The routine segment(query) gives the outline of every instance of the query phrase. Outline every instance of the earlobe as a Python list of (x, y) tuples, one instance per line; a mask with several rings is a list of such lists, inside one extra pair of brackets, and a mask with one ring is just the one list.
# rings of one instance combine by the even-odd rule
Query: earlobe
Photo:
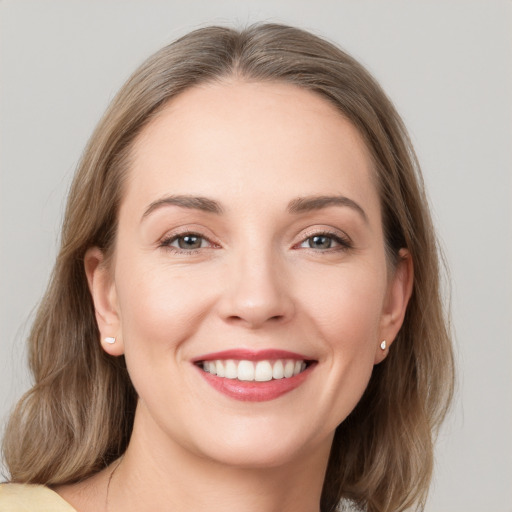
[(122, 340), (121, 325), (114, 282), (109, 268), (105, 262), (105, 258), (103, 253), (98, 247), (94, 247), (87, 250), (84, 259), (85, 272), (87, 277), (89, 289), (92, 297), (95, 311), (95, 315), (100, 334), (100, 339), (102, 347), (108, 354), (115, 356), (122, 355), (124, 351)]
[[(412, 294), (414, 275), (412, 257), (407, 249), (401, 249), (399, 252), (399, 260), (389, 281), (387, 293), (382, 313), (379, 339), (376, 342), (375, 365), (384, 360), (403, 323), (409, 300)], [(387, 340), (384, 344), (382, 340)]]

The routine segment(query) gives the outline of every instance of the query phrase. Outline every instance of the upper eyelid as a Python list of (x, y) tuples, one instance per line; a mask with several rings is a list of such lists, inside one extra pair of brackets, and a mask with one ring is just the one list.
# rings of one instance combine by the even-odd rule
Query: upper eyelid
[[(176, 250), (183, 252), (195, 252), (202, 249), (215, 247), (215, 244), (210, 241), (210, 240), (203, 236), (190, 233), (190, 234), (179, 235), (171, 238), (169, 240), (166, 244), (167, 247), (171, 247)], [(194, 247), (190, 248), (184, 247), (175, 246), (174, 244), (181, 239), (188, 236), (196, 237), (202, 241), (199, 247)], [(203, 247), (203, 241), (205, 245)]]
[[(162, 249), (176, 255), (191, 256), (203, 253), (202, 251), (212, 249), (216, 249), (220, 248), (220, 245), (214, 242), (208, 237), (196, 232), (189, 231), (185, 231), (180, 233), (173, 233), (163, 237), (159, 241), (157, 245), (157, 249)], [(205, 247), (189, 248), (184, 248), (173, 245), (178, 239), (188, 235), (197, 236), (205, 240), (207, 244)]]
[[(183, 236), (189, 235), (193, 235), (201, 237), (213, 243), (216, 237), (209, 233), (210, 230), (203, 226), (187, 225), (174, 228), (167, 231), (160, 237), (159, 242), (176, 238)], [(204, 232), (208, 230), (208, 233)]]
[(209, 237), (205, 235), (198, 232), (192, 231), (186, 231), (179, 233), (173, 233), (165, 236), (160, 239), (160, 243), (168, 244), (182, 237), (189, 236), (196, 236), (205, 240), (212, 245), (218, 245)]
[[(320, 253), (344, 250), (349, 250), (354, 248), (354, 243), (351, 237), (343, 230), (330, 226), (323, 225), (325, 226), (312, 226), (304, 230), (298, 235), (299, 241), (293, 244), (292, 248), (296, 249), (311, 250)], [(336, 245), (327, 249), (323, 250), (317, 248), (305, 247), (301, 247), (306, 241), (316, 236), (324, 236), (333, 238)]]
[[(352, 242), (347, 238), (336, 235), (329, 233), (320, 233), (309, 236), (305, 238), (293, 247), (301, 246), (300, 247), (304, 244), (309, 240), (317, 236), (324, 236), (333, 240), (335, 244), (336, 244), (340, 247), (347, 249), (352, 247)], [(332, 247), (328, 249), (333, 249)], [(318, 249), (313, 249), (316, 250)]]
[(352, 242), (351, 237), (344, 231), (338, 228), (330, 227), (326, 226), (324, 227), (312, 227), (301, 231), (296, 237), (299, 238), (303, 241), (313, 236), (323, 235), (335, 237), (343, 239)]
[[(353, 243), (352, 238), (344, 231), (338, 228), (326, 226), (324, 227), (317, 226), (319, 227), (311, 227), (302, 230), (294, 236), (295, 240), (292, 245), (294, 247), (310, 238), (314, 236), (329, 236), (338, 239), (346, 245), (352, 245)], [(190, 235), (201, 237), (213, 246), (219, 247), (224, 245), (215, 236), (204, 233), (202, 226), (198, 229), (192, 226), (183, 226), (170, 231), (163, 235), (158, 241), (159, 245), (169, 244), (171, 242), (183, 236)]]

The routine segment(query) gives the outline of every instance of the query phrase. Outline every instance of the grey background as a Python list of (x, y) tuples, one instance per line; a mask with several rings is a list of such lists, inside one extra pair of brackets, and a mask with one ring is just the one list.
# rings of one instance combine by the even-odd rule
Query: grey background
[(0, 4), (0, 419), (3, 423), (11, 406), (30, 383), (25, 366), (24, 341), (34, 308), (44, 289), (55, 255), (64, 197), (76, 164), (87, 139), (112, 96), (137, 65), (156, 49), (194, 28), (211, 23), (242, 25), (262, 20), (292, 23), (332, 39), (362, 61), (380, 81), (405, 119), (421, 161), (435, 217), (451, 270), (453, 323), (456, 336), (459, 382), (455, 407), (438, 440), (436, 473), (427, 512), (512, 512), (512, 217), (511, 213), (512, 126), (512, 3), (508, 1), (361, 0), (357, 1), (240, 1), (20, 0), (4, 0)]

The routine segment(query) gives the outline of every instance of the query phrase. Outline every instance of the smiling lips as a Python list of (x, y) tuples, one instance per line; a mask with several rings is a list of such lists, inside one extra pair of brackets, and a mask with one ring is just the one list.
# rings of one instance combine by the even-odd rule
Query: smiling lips
[(283, 351), (269, 350), (255, 352), (243, 350), (236, 350), (210, 354), (194, 361), (206, 381), (216, 389), (229, 397), (245, 401), (264, 401), (276, 398), (298, 387), (308, 376), (315, 362), (301, 355)]
[(219, 377), (224, 377), (230, 379), (236, 379), (240, 381), (248, 381), (265, 382), (274, 379), (278, 380), (285, 378), (289, 378), (299, 374), (306, 369), (306, 362), (302, 360), (284, 360), (279, 359), (274, 361), (268, 360), (264, 360), (256, 362), (247, 360), (237, 361), (231, 359), (227, 360), (203, 361), (203, 370)]

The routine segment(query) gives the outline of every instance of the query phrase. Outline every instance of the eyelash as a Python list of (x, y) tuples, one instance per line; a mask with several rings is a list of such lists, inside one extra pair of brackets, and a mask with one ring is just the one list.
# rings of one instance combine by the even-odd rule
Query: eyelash
[[(317, 253), (329, 253), (341, 251), (346, 251), (353, 248), (353, 244), (348, 236), (328, 231), (322, 231), (318, 232), (316, 231), (311, 233), (298, 244), (293, 247), (302, 248), (313, 251)], [(337, 246), (325, 248), (325, 250), (319, 250), (312, 247), (303, 247), (303, 243), (304, 244), (317, 237), (324, 237), (329, 239), (337, 245)]]
[(207, 243), (211, 247), (218, 247), (218, 245), (214, 243), (205, 236), (195, 232), (186, 232), (171, 235), (161, 240), (159, 246), (172, 252), (179, 254), (193, 254), (207, 247), (201, 247), (189, 249), (172, 246), (173, 243), (178, 241), (187, 237), (196, 237)]
[[(327, 231), (320, 231), (311, 233), (299, 243), (293, 246), (294, 249), (302, 248), (313, 251), (316, 253), (329, 253), (341, 251), (346, 251), (353, 248), (351, 240), (346, 236), (341, 236), (340, 234)], [(209, 248), (216, 248), (220, 247), (205, 236), (195, 232), (185, 232), (171, 235), (161, 240), (159, 246), (172, 252), (178, 254), (190, 255), (196, 253), (202, 249)], [(173, 246), (172, 244), (187, 237), (196, 237), (200, 239), (208, 245), (205, 247), (200, 247), (188, 249)], [(325, 237), (338, 245), (334, 247), (328, 247), (323, 250), (319, 250), (312, 247), (303, 247), (303, 244), (317, 237)]]

